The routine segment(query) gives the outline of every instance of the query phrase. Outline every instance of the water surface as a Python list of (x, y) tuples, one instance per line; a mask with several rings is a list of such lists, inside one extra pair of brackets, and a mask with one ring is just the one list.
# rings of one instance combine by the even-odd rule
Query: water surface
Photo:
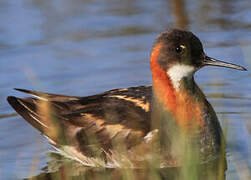
[[(165, 0), (146, 1), (140, 0), (124, 0), (119, 2), (114, 0), (99, 1), (93, 0), (77, 0), (73, 1), (63, 0), (52, 0), (48, 1), (36, 0), (22, 0), (16, 1), (0, 0), (0, 7), (0, 77), (0, 179), (21, 179), (37, 175), (43, 172), (42, 168), (51, 160), (46, 154), (50, 147), (47, 141), (33, 128), (20, 117), (16, 115), (5, 99), (9, 95), (25, 96), (23, 94), (13, 91), (13, 87), (46, 91), (54, 93), (84, 96), (102, 92), (109, 89), (151, 84), (151, 75), (149, 67), (149, 55), (152, 44), (158, 33), (168, 28), (175, 27), (183, 28), (193, 31), (203, 42), (206, 53), (210, 56), (230, 62), (242, 65), (248, 68), (251, 63), (251, 1), (222, 0), (204, 1), (189, 0), (185, 1)], [(250, 73), (215, 67), (207, 67), (196, 73), (196, 80), (205, 93), (215, 109), (223, 126), (226, 130), (228, 162), (227, 179), (248, 179), (250, 175), (251, 162), (250, 158), (251, 148), (250, 136), (251, 130), (251, 82)]]

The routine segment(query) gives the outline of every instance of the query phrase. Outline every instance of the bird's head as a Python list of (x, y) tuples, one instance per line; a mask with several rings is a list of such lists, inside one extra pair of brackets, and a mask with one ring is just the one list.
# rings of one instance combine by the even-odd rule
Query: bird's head
[(157, 65), (174, 83), (179, 81), (184, 78), (188, 77), (192, 77), (194, 73), (199, 69), (205, 66), (211, 65), (212, 66), (219, 66), (236, 69), (244, 71), (246, 70), (244, 67), (229, 63), (217, 60), (206, 55), (203, 49), (203, 46), (200, 40), (192, 32), (175, 29), (171, 29), (164, 32), (158, 36), (154, 44), (151, 54), (151, 62), (152, 72)]

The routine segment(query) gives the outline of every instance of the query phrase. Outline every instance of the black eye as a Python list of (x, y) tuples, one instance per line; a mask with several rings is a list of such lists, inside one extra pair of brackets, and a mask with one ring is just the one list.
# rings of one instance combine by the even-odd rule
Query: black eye
[(183, 51), (185, 47), (184, 45), (180, 45), (176, 47), (175, 50), (178, 54), (179, 53), (183, 52)]

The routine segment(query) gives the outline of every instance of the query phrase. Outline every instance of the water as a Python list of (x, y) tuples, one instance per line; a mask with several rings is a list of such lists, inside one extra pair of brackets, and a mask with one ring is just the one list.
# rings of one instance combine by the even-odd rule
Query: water
[[(184, 1), (164, 0), (147, 1), (139, 0), (125, 0), (120, 2), (113, 0), (100, 1), (90, 0), (61, 1), (23, 0), (16, 1), (0, 0), (0, 7), (0, 110), (0, 179), (20, 179), (38, 175), (44, 171), (40, 170), (51, 160), (46, 154), (50, 147), (45, 139), (19, 116), (17, 116), (5, 100), (8, 95), (24, 96), (12, 90), (14, 87), (40, 90), (55, 93), (82, 96), (98, 93), (115, 88), (151, 84), (151, 75), (149, 67), (149, 54), (153, 41), (159, 32), (171, 27), (177, 27), (189, 29), (199, 36), (204, 44), (206, 53), (210, 56), (223, 60), (250, 67), (251, 63), (251, 2), (230, 0), (199, 1), (191, 0)], [(251, 115), (250, 111), (251, 103), (251, 82), (250, 73), (221, 68), (208, 67), (197, 72), (196, 79), (214, 107), (223, 126), (226, 130), (228, 162), (227, 179), (248, 179), (250, 175), (251, 162), (250, 158), (251, 148), (250, 136), (251, 132)]]

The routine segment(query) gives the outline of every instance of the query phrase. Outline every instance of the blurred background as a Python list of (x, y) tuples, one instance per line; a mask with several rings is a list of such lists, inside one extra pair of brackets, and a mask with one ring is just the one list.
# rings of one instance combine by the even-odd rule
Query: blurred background
[[(46, 154), (50, 147), (47, 141), (40, 134), (12, 110), (5, 100), (8, 95), (24, 96), (23, 94), (13, 91), (13, 88), (23, 88), (61, 94), (84, 96), (100, 93), (109, 89), (151, 84), (151, 74), (149, 64), (149, 56), (152, 44), (157, 35), (166, 29), (175, 27), (192, 31), (202, 40), (206, 53), (212, 57), (245, 66), (250, 70), (251, 60), (251, 1), (221, 0), (156, 0), (152, 1), (136, 0), (125, 0), (121, 1), (113, 0), (52, 0), (48, 1), (40, 0), (20, 0), (16, 1), (0, 0), (0, 7), (0, 143), (0, 179), (22, 179), (37, 175), (43, 172), (42, 168), (51, 160)], [(223, 127), (226, 131), (227, 145), (227, 158), (228, 164), (227, 179), (249, 179), (251, 164), (251, 84), (250, 71), (242, 72), (229, 69), (214, 67), (207, 67), (196, 73), (196, 80), (207, 96), (217, 113)]]

